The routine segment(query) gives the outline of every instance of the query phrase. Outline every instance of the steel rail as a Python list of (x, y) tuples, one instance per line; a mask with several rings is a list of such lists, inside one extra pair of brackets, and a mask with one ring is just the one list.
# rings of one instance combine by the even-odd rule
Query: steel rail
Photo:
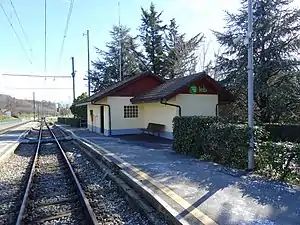
[(42, 122), (41, 122), (39, 134), (38, 144), (36, 150), (32, 165), (26, 188), (23, 198), (22, 202), (17, 219), (16, 225), (21, 225), (22, 223), (22, 221), (28, 198), (28, 197), (32, 183), (33, 177), (34, 177), (35, 169), (36, 164), (39, 152), (41, 142), (42, 134), (42, 130), (43, 126)]
[(51, 135), (55, 141), (61, 152), (65, 161), (67, 164), (71, 174), (72, 174), (72, 177), (76, 184), (76, 189), (80, 198), (79, 198), (81, 202), (84, 207), (84, 212), (88, 220), (88, 224), (94, 225), (98, 224), (96, 217), (88, 200), (85, 195), (83, 190), (75, 173), (64, 151), (57, 138), (51, 129), (48, 125), (46, 121), (45, 122), (45, 123)]

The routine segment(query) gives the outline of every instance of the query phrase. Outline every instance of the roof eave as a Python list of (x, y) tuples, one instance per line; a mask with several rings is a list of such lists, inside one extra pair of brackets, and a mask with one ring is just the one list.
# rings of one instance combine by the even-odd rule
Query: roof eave
[(127, 82), (113, 89), (108, 91), (108, 92), (103, 93), (103, 94), (91, 100), (92, 101), (98, 101), (106, 97), (108, 97), (115, 92), (118, 91), (124, 87), (131, 84), (132, 83), (141, 79), (146, 76), (150, 76), (149, 75), (161, 82), (161, 84), (164, 83), (164, 80), (160, 77), (152, 73), (148, 74), (147, 73), (143, 74), (134, 78), (135, 79), (130, 80)]
[(111, 96), (109, 94), (107, 95), (105, 94), (98, 97), (94, 97), (96, 98), (90, 99), (89, 103), (90, 102), (96, 102), (101, 100), (105, 98)]
[(134, 99), (134, 98), (130, 100), (132, 102), (130, 103), (137, 104), (148, 103), (152, 103), (159, 102), (161, 98), (154, 98), (140, 99)]
[(90, 104), (92, 103), (90, 102), (83, 102), (81, 103), (75, 104), (76, 107), (83, 106)]

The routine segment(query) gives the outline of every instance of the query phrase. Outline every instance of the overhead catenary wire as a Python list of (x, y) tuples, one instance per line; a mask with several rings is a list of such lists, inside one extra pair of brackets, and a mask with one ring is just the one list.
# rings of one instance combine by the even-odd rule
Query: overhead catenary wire
[(8, 21), (13, 31), (17, 38), (19, 43), (21, 46), (22, 50), (26, 56), (28, 60), (30, 63), (31, 65), (32, 63), (32, 61), (29, 56), (23, 43), (15, 29), (9, 17), (4, 8), (2, 4), (0, 2), (0, 6)]
[(55, 76), (46, 75), (42, 76), (44, 75), (27, 74), (5, 74), (7, 73), (1, 75), (6, 76), (12, 76), (17, 77), (15, 76), (22, 77), (30, 77), (45, 78), (72, 78), (72, 76), (59, 76), (55, 75)]
[(62, 43), (60, 50), (58, 63), (58, 67), (60, 67), (60, 65), (63, 53), (65, 42), (67, 35), (70, 21), (73, 9), (74, 1), (75, 0), (71, 0), (70, 3), (69, 7), (68, 12), (66, 23), (63, 36)]
[(58, 87), (49, 88), (33, 87), (26, 88), (22, 87), (9, 87), (7, 86), (4, 88), (8, 89), (12, 89), (27, 90), (68, 90), (73, 88), (56, 88)]
[(28, 36), (27, 36), (22, 24), (17, 12), (17, 11), (14, 5), (12, 0), (9, 0), (15, 15), (17, 19), (19, 25), (26, 40), (27, 44), (29, 48), (30, 54), (31, 52), (31, 58), (32, 56), (32, 47), (29, 41), (29, 40)]

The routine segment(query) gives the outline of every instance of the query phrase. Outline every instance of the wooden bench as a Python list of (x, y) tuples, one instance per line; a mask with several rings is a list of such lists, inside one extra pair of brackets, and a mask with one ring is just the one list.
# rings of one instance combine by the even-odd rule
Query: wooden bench
[(146, 132), (151, 133), (154, 135), (155, 133), (159, 134), (157, 135), (160, 136), (160, 132), (164, 131), (165, 127), (165, 125), (161, 124), (152, 123), (148, 123), (147, 128), (140, 129), (144, 132), (142, 133)]

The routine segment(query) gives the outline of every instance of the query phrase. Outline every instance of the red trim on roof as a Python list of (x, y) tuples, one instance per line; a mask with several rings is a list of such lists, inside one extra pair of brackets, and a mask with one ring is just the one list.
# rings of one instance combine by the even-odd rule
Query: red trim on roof
[(232, 94), (220, 85), (219, 82), (213, 79), (205, 73), (203, 71), (202, 73), (194, 74), (186, 77), (182, 77), (171, 80), (144, 94), (131, 99), (131, 103), (156, 102), (163, 100), (169, 100), (179, 94), (190, 94), (189, 89), (190, 85), (198, 85), (200, 84), (205, 85), (209, 88), (208, 92), (202, 94), (217, 94), (221, 97), (222, 101), (226, 101), (230, 102), (234, 100)]
[[(179, 94), (191, 94), (189, 88), (192, 86), (196, 86), (197, 88), (197, 93), (195, 93), (196, 95), (207, 94), (217, 95), (218, 93), (218, 89), (214, 83), (207, 79), (207, 77), (203, 77), (193, 82), (188, 84), (177, 91), (168, 96), (168, 100), (174, 97)], [(204, 87), (208, 90), (205, 92), (201, 92), (199, 89), (199, 87)]]
[[(139, 80), (146, 77), (152, 77), (152, 78), (157, 80), (157, 85), (158, 87), (160, 83), (161, 85), (164, 81), (163, 79), (153, 74), (154, 73), (146, 72), (148, 73), (144, 73), (140, 74), (130, 77), (111, 86), (104, 90), (94, 93), (93, 95), (79, 103), (80, 104), (86, 102), (93, 102), (98, 101), (108, 96), (117, 96), (113, 94), (127, 87), (133, 83), (141, 81)], [(154, 88), (150, 85), (149, 88), (152, 89)], [(145, 92), (150, 90), (146, 89)], [(137, 94), (141, 94), (143, 93), (139, 93)]]
[(162, 84), (162, 81), (157, 79), (156, 77), (150, 76), (143, 76), (131, 82), (126, 84), (114, 91), (110, 92), (109, 96), (125, 96), (132, 97), (140, 95), (153, 89)]

